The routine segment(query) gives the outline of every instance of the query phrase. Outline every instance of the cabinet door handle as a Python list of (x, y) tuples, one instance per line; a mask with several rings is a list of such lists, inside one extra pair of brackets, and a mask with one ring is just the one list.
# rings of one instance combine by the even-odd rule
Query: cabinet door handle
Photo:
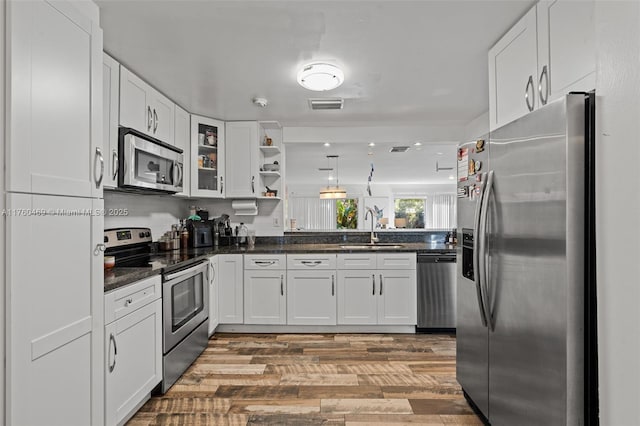
[(153, 114), (153, 118), (154, 116), (153, 122), (154, 120), (153, 130), (154, 134), (156, 133), (158, 125), (159, 119), (158, 121), (158, 116), (154, 107)]
[(277, 263), (273, 260), (265, 261), (258, 260), (255, 260), (254, 263), (259, 266), (263, 267), (275, 265), (273, 264)]
[(97, 189), (99, 189), (103, 179), (104, 175), (104, 157), (103, 157), (101, 149), (98, 147), (96, 147), (95, 159), (100, 162), (100, 173), (99, 177), (95, 177), (95, 171), (97, 168), (97, 166), (94, 170), (95, 184)]
[(251, 189), (252, 193), (255, 193), (255, 176), (252, 176), (251, 181)]
[(335, 294), (335, 277), (336, 276), (332, 275), (332, 291), (331, 295), (334, 296)]
[(117, 178), (119, 165), (118, 154), (118, 152), (114, 149), (112, 152), (112, 171), (113, 169), (112, 179), (114, 180)]
[(133, 299), (132, 298), (128, 298), (127, 300), (126, 298), (125, 305), (126, 306), (128, 306), (133, 303)]
[(112, 343), (113, 343), (114, 353), (113, 360), (113, 364), (109, 365), (109, 370), (110, 374), (114, 370), (116, 365), (117, 347), (116, 341), (114, 336), (112, 332), (110, 335), (109, 353), (111, 352), (110, 349)]
[(380, 274), (380, 288), (379, 295), (382, 296), (383, 292), (383, 276), (384, 275)]
[(147, 126), (148, 128), (146, 129), (150, 132), (153, 125), (153, 115), (150, 106), (148, 106), (147, 109), (148, 121)]
[(372, 295), (376, 296), (375, 295), (375, 276), (376, 275), (372, 274)]
[(300, 262), (305, 266), (314, 267), (319, 265), (323, 262), (319, 260), (310, 261), (304, 260)]
[(209, 264), (209, 270), (210, 272), (209, 283), (211, 287), (215, 278), (215, 269), (212, 263)]
[(220, 177), (220, 194), (223, 194), (223, 179), (224, 178)]
[(281, 274), (280, 289), (281, 296), (284, 296), (283, 278), (283, 274)]
[[(527, 107), (530, 112), (533, 111), (534, 107), (534, 100), (533, 98), (535, 94), (534, 89), (533, 77), (530, 75), (528, 79), (527, 84), (525, 90), (525, 99)], [(530, 87), (531, 89), (531, 103), (529, 97)]]
[[(541, 105), (546, 105), (548, 99), (549, 87), (549, 81), (547, 65), (544, 65), (541, 73), (539, 81), (538, 88), (539, 97)], [(543, 76), (545, 79), (545, 89), (544, 94), (543, 96), (542, 84)]]

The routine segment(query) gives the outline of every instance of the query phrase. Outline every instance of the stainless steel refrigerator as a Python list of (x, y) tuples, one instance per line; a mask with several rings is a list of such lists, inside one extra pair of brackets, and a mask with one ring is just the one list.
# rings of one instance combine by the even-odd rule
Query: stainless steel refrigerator
[(574, 425), (597, 424), (597, 393), (595, 317), (594, 223), (593, 216), (593, 94), (570, 94), (492, 132), (482, 140), (460, 145), (458, 149), (458, 233), (457, 322), (457, 379), (474, 408), (493, 425)]

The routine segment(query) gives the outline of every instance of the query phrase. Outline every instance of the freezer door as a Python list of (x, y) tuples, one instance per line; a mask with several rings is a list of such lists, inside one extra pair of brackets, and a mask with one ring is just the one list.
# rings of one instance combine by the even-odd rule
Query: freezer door
[(488, 240), (488, 292), (490, 323), (489, 342), (489, 420), (493, 426), (514, 425), (564, 425), (583, 424), (583, 357), (582, 342), (583, 320), (582, 233), (584, 221), (584, 198), (583, 194), (585, 101), (583, 95), (569, 95), (493, 132), (490, 138), (491, 168), (494, 172), (494, 183), (488, 194), (487, 236)]
[[(475, 141), (459, 145), (459, 154), (461, 149), (465, 151), (466, 158), (458, 158), (459, 169), (458, 174), (457, 222), (458, 236), (456, 273), (456, 338), (457, 342), (456, 353), (456, 378), (469, 398), (486, 418), (489, 414), (488, 379), (488, 328), (483, 325), (475, 281), (463, 276), (463, 261), (469, 261), (469, 252), (463, 254), (463, 230), (469, 230), (473, 233), (475, 209), (479, 198), (477, 194), (470, 194), (470, 189), (478, 185), (476, 174), (469, 175), (468, 163), (472, 160), (481, 162), (479, 174), (488, 169), (487, 154), (487, 146), (481, 147), (481, 152), (477, 152)], [(483, 139), (488, 142), (488, 138)]]

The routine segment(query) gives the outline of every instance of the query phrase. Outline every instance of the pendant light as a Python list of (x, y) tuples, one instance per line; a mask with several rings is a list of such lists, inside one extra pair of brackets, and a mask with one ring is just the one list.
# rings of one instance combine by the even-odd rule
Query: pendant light
[(331, 159), (335, 159), (336, 165), (336, 187), (331, 187), (329, 179), (327, 187), (321, 188), (319, 195), (320, 199), (345, 199), (347, 195), (345, 189), (339, 187), (338, 172), (338, 155), (327, 155), (328, 165)]

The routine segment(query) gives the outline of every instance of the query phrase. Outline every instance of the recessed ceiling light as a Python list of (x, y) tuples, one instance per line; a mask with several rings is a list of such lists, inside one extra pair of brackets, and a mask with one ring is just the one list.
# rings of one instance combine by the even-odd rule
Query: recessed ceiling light
[(334, 180), (333, 176), (330, 175), (328, 178), (329, 182), (330, 181)]
[(341, 69), (334, 65), (326, 63), (319, 62), (306, 65), (298, 72), (297, 77), (298, 83), (305, 88), (314, 91), (324, 91), (331, 90), (340, 86), (344, 80), (344, 74)]
[(374, 147), (375, 145), (375, 143), (373, 142), (371, 142), (367, 145), (370, 147)]
[(437, 152), (437, 155), (443, 155), (443, 153), (441, 152)]
[(420, 142), (415, 142), (414, 145), (416, 146), (420, 146), (423, 144)]
[(449, 177), (449, 180), (453, 180), (454, 178), (454, 176), (453, 175), (449, 175), (448, 179)]
[(332, 145), (330, 143), (326, 142), (322, 145), (324, 145), (324, 147), (329, 147)]

